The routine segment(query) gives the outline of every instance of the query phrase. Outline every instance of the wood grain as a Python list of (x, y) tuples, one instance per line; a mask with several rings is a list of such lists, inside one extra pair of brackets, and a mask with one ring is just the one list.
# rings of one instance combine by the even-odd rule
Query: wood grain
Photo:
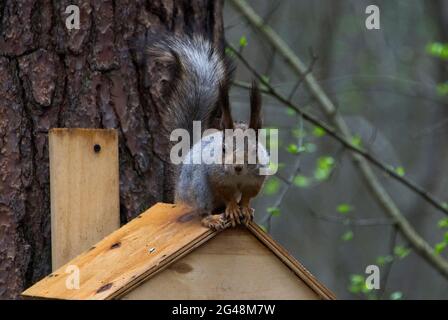
[[(110, 299), (115, 297), (124, 290), (138, 284), (149, 276), (161, 270), (174, 259), (192, 250), (198, 245), (207, 240), (213, 233), (208, 229), (201, 226), (199, 219), (188, 214), (188, 208), (167, 204), (157, 204), (118, 230), (109, 235), (89, 250), (85, 252), (40, 281), (22, 294), (27, 297), (35, 297), (61, 299)], [(80, 289), (67, 289), (65, 283), (68, 275), (65, 271), (69, 265), (76, 265), (80, 270)]]
[[(229, 298), (292, 299), (330, 299), (332, 294), (307, 272), (297, 268), (298, 262), (284, 251), (273, 249), (272, 240), (259, 241), (251, 233), (256, 227), (255, 223), (248, 228), (227, 229), (220, 234), (203, 227), (189, 207), (159, 203), (105, 238), (96, 245), (22, 293), (24, 297), (64, 299), (165, 298)], [(68, 290), (65, 284), (68, 275), (65, 271), (68, 265), (77, 265), (80, 270), (80, 290)], [(290, 259), (293, 263), (285, 264), (286, 259)]]
[(52, 255), (52, 266), (54, 270), (72, 259), (120, 227), (119, 206), (118, 140), (116, 131), (107, 129), (52, 129), (49, 134), (51, 209)]
[(125, 295), (122, 299), (236, 299), (240, 300), (255, 299), (319, 299), (318, 295), (274, 254), (244, 227), (239, 227), (232, 229), (227, 229), (183, 258), (171, 265), (165, 270)]

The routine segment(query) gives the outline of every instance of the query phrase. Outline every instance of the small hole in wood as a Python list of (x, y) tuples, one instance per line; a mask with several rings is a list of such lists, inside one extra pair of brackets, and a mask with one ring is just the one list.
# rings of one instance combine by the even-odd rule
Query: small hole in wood
[(97, 290), (96, 293), (100, 293), (110, 289), (112, 287), (112, 283), (106, 283), (108, 284), (104, 285)]
[(118, 243), (114, 243), (113, 246), (112, 244), (110, 248), (112, 249), (119, 248), (121, 246), (121, 242), (116, 242)]
[(101, 146), (99, 144), (95, 144), (93, 148), (95, 153), (99, 153), (101, 150)]

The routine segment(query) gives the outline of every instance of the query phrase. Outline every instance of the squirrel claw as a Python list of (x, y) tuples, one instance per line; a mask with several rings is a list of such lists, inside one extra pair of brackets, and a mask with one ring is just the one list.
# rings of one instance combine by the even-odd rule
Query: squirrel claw
[(248, 223), (254, 219), (254, 209), (249, 207), (242, 207), (241, 209), (241, 213), (243, 221), (244, 224), (246, 225), (250, 224)]
[(232, 227), (235, 227), (236, 225), (241, 223), (240, 218), (240, 208), (236, 205), (230, 205), (226, 208), (225, 212), (225, 216), (227, 220), (231, 222)]
[(201, 220), (202, 225), (213, 230), (215, 230), (217, 231), (225, 229), (225, 227), (226, 221), (222, 215), (208, 215)]

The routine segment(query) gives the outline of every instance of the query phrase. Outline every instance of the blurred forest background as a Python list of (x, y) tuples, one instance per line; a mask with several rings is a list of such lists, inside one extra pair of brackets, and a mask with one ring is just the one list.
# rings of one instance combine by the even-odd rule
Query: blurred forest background
[[(330, 0), (300, 1), (291, 0), (242, 2), (230, 0), (224, 5), (225, 38), (276, 92), (290, 99), (292, 103), (333, 127), (337, 121), (345, 123), (353, 134), (347, 140), (382, 161), (398, 176), (414, 181), (446, 207), (448, 184), (448, 71), (446, 61), (448, 57), (448, 1), (399, 0), (395, 1), (334, 1)], [(306, 121), (272, 95), (266, 94), (264, 100), (265, 126), (279, 129), (279, 172), (266, 183), (263, 194), (256, 200), (256, 220), (340, 298), (374, 299), (448, 299), (448, 281), (407, 237), (403, 237), (403, 229), (390, 214), (395, 209), (410, 222), (414, 229), (429, 245), (427, 253), (437, 259), (448, 256), (448, 222), (445, 211), (436, 209), (420, 196), (382, 171), (373, 169), (381, 189), (390, 195), (389, 213), (385, 208), (357, 166), (351, 153), (319, 126)], [(305, 66), (305, 74), (311, 70), (318, 85), (332, 102), (334, 113), (328, 112), (310, 91), (301, 75), (276, 43), (280, 37)], [(255, 75), (239, 60), (236, 81), (231, 93), (231, 101), (241, 117), (247, 116), (247, 85)], [(381, 270), (381, 290), (368, 290), (364, 283), (366, 266), (376, 264)], [(380, 30), (366, 30), (366, 7), (372, 3), (380, 8)], [(251, 10), (276, 32), (274, 41), (255, 24)]]

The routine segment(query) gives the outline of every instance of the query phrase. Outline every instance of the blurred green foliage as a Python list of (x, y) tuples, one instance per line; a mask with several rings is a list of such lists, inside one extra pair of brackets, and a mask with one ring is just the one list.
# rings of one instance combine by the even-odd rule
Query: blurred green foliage
[[(448, 44), (444, 43), (436, 42), (432, 42), (427, 45), (426, 50), (430, 55), (438, 58), (442, 60), (448, 60)], [(441, 96), (445, 96), (448, 95), (448, 82), (438, 83), (436, 90), (437, 90), (437, 94)]]
[(325, 135), (326, 133), (325, 129), (319, 126), (315, 126), (313, 129), (313, 135), (316, 137), (321, 137)]
[(240, 37), (239, 42), (240, 47), (243, 48), (247, 46), (248, 44), (248, 42), (246, 36), (245, 37), (244, 35)]
[(295, 186), (300, 187), (302, 188), (307, 187), (310, 185), (310, 180), (308, 177), (299, 174), (294, 177), (293, 182)]
[(354, 234), (353, 231), (349, 230), (350, 231), (346, 231), (341, 237), (342, 240), (345, 241), (349, 241), (353, 239), (354, 238)]
[(334, 168), (335, 162), (334, 158), (330, 156), (328, 156), (318, 157), (316, 167), (314, 172), (314, 176), (316, 180), (320, 181), (327, 180)]
[(397, 291), (390, 294), (390, 299), (393, 300), (401, 300), (403, 297), (403, 293), (399, 291)]
[(269, 195), (273, 195), (275, 194), (279, 191), (280, 187), (280, 182), (278, 178), (276, 177), (270, 177), (266, 182), (263, 190), (264, 194)]
[(276, 207), (268, 207), (267, 210), (268, 213), (273, 216), (279, 216), (280, 214), (280, 208)]
[(399, 166), (395, 168), (395, 172), (400, 176), (404, 176), (405, 175), (405, 171), (403, 167), (401, 166)]
[(353, 209), (353, 208), (350, 204), (344, 203), (342, 203), (337, 206), (337, 212), (341, 213), (342, 214), (346, 214), (352, 211)]
[(446, 44), (438, 42), (431, 42), (433, 43), (429, 43), (426, 48), (427, 52), (431, 55), (437, 57), (441, 59), (448, 60), (448, 44)]
[(376, 260), (376, 264), (381, 267), (387, 265), (385, 264), (391, 263), (394, 259), (395, 258), (391, 255), (387, 255), (385, 256), (378, 256)]
[(407, 256), (411, 253), (411, 249), (401, 245), (398, 245), (394, 247), (394, 252), (395, 256), (396, 256), (401, 259), (405, 258)]

